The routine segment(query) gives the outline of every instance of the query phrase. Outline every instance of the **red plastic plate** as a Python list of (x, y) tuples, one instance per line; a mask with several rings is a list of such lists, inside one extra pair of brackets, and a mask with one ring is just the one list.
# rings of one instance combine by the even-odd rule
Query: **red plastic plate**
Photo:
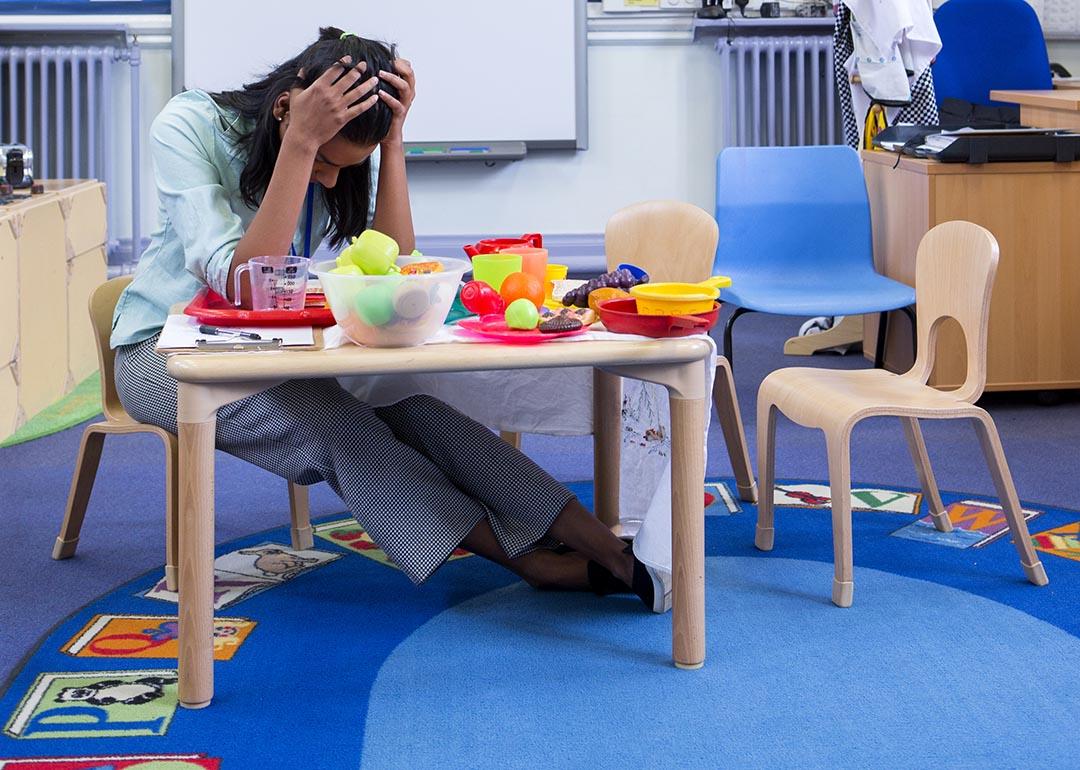
[(555, 339), (580, 335), (588, 331), (588, 327), (584, 327), (571, 331), (555, 333), (544, 333), (537, 330), (518, 330), (507, 327), (504, 322), (484, 321), (476, 317), (462, 318), (457, 322), (457, 326), (473, 336), (509, 344), (537, 344), (551, 341)]
[(323, 294), (309, 293), (306, 298), (306, 308), (300, 311), (266, 310), (259, 311), (239, 309), (211, 290), (207, 289), (200, 292), (184, 309), (185, 314), (195, 317), (201, 322), (215, 325), (284, 327), (299, 326), (328, 327), (334, 325), (335, 321), (331, 310), (324, 306), (325, 299)]

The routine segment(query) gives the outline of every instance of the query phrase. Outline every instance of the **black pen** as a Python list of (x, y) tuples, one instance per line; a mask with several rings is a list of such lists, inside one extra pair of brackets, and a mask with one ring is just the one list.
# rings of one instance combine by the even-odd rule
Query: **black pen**
[(262, 338), (259, 334), (246, 332), (238, 330), (225, 330), (215, 327), (207, 325), (200, 325), (199, 328), (200, 333), (211, 335), (232, 336), (237, 336), (252, 340), (261, 340)]

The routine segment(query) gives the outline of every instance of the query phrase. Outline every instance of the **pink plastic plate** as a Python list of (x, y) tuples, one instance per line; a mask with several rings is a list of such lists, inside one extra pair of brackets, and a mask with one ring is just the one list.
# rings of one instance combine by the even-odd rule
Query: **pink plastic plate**
[(501, 319), (488, 321), (477, 317), (469, 317), (458, 320), (457, 326), (473, 336), (509, 344), (537, 344), (567, 337), (577, 336), (588, 331), (588, 326), (572, 331), (554, 333), (544, 333), (537, 330), (523, 330), (509, 329)]

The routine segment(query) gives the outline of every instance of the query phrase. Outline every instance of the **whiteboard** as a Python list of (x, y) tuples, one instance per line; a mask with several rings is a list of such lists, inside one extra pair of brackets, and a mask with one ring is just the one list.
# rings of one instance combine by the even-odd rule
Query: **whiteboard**
[(587, 137), (586, 106), (585, 0), (301, 0), (281, 4), (264, 0), (173, 0), (174, 66), (183, 79), (173, 85), (213, 91), (240, 87), (316, 41), (319, 26), (333, 26), (370, 38), (398, 44), (399, 55), (412, 61), (417, 75), (417, 96), (405, 125), (406, 142), (526, 141), (532, 147), (586, 147)]

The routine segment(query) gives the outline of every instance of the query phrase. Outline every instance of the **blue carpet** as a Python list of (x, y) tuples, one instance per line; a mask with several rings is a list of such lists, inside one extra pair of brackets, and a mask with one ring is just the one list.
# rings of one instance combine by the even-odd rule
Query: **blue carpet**
[[(141, 596), (160, 578), (157, 570), (119, 587), (79, 611), (50, 633), (0, 698), (0, 722), (25, 737), (0, 736), (0, 756), (203, 755), (182, 767), (474, 767), (480, 765), (577, 767), (713, 766), (781, 767), (1076, 767), (1075, 719), (1080, 703), (1071, 672), (1080, 649), (1080, 561), (1040, 553), (1052, 584), (1040, 589), (1026, 583), (1007, 535), (969, 549), (890, 536), (917, 518), (907, 513), (855, 512), (855, 606), (844, 611), (830, 605), (831, 539), (828, 508), (779, 508), (776, 550), (762, 555), (751, 546), (755, 508), (744, 503), (735, 514), (706, 516), (709, 660), (697, 673), (670, 667), (670, 616), (652, 616), (631, 598), (533, 592), (495, 566), (474, 557), (450, 562), (420, 589), (371, 556), (317, 537), (315, 548), (339, 558), (215, 613), (257, 623), (228, 660), (216, 663), (217, 695), (209, 711), (176, 710), (169, 658), (74, 657), (61, 651), (97, 613), (168, 615), (174, 606)], [(57, 711), (15, 724), (12, 718), (40, 675), (54, 672), (110, 672), (84, 680), (70, 678), (66, 704), (49, 695), (43, 709), (82, 708), (82, 719), (110, 722), (78, 729), (157, 730), (161, 736), (37, 737), (56, 729)], [(70, 699), (134, 690), (101, 689), (91, 679), (119, 682), (124, 671), (140, 671), (144, 690), (164, 692), (142, 706), (99, 705)], [(1078, 522), (1079, 512), (1031, 504), (1033, 534)], [(221, 544), (218, 555), (289, 540), (282, 528)], [(947, 504), (974, 497), (944, 493)], [(588, 484), (573, 489), (588, 503)]]

